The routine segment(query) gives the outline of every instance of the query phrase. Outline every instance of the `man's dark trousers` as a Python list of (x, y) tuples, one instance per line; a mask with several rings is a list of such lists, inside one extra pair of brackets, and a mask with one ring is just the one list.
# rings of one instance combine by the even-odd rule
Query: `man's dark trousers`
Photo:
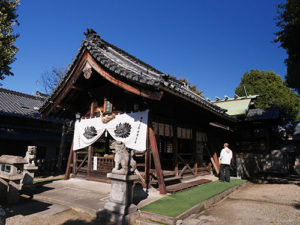
[(220, 178), (219, 176), (220, 181), (223, 181), (230, 182), (230, 165), (226, 164), (221, 164), (220, 167)]

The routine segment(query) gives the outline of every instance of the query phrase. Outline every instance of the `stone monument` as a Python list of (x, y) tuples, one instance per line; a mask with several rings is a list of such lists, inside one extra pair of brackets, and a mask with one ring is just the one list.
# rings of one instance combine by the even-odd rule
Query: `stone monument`
[(133, 197), (133, 183), (138, 177), (132, 173), (136, 170), (136, 163), (132, 157), (134, 153), (125, 147), (124, 143), (118, 141), (114, 141), (110, 146), (115, 154), (115, 166), (112, 171), (112, 172), (107, 175), (111, 180), (111, 190), (110, 197), (109, 201), (105, 205), (103, 209), (98, 212), (98, 217), (101, 221), (105, 220), (108, 222), (112, 222), (116, 224), (130, 224), (131, 221), (135, 214), (133, 213), (137, 211), (137, 206), (132, 203)]

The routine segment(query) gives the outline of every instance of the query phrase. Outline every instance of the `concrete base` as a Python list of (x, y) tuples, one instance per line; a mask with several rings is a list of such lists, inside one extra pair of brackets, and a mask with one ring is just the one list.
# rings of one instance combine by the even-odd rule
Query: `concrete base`
[(106, 209), (101, 209), (103, 210), (99, 210), (97, 214), (97, 218), (101, 223), (102, 224), (109, 224), (122, 225), (126, 225), (135, 224), (136, 221), (139, 216), (139, 213), (137, 212), (131, 213), (126, 215), (122, 215), (117, 213), (112, 212)]
[(104, 206), (105, 209), (111, 212), (116, 213), (122, 215), (126, 215), (137, 211), (137, 206), (133, 204), (129, 205), (130, 206), (121, 205), (117, 203), (112, 202), (108, 201), (110, 202), (107, 202)]
[(137, 207), (136, 206), (132, 204), (133, 196), (133, 182), (138, 179), (136, 175), (129, 175), (129, 176), (117, 174), (109, 173), (107, 176), (112, 179), (111, 186), (111, 190), (109, 202), (106, 203), (104, 207), (107, 210), (117, 214), (124, 215), (137, 211)]
[(104, 209), (100, 209), (97, 214), (98, 219), (104, 224), (108, 222), (116, 224), (121, 225), (133, 224), (138, 216), (137, 209), (136, 205), (132, 204), (133, 196), (133, 182), (138, 179), (136, 175), (129, 175), (109, 173), (107, 176), (112, 180), (111, 185), (111, 189), (110, 198), (108, 202), (104, 205)]

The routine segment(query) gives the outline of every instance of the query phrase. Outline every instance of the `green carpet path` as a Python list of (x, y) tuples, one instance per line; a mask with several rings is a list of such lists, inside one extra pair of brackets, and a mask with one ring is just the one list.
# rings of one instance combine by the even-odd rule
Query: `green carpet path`
[(164, 197), (141, 208), (142, 211), (145, 211), (172, 217), (175, 217), (186, 211), (202, 201), (212, 197), (242, 183), (246, 182), (245, 180), (237, 179), (232, 178), (230, 183), (217, 181), (200, 185), (196, 187), (174, 194)]

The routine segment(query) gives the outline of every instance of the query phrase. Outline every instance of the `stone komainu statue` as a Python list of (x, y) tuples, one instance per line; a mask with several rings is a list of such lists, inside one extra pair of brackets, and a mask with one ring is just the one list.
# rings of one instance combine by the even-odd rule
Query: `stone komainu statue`
[(133, 154), (134, 154), (133, 150), (129, 151), (128, 150), (123, 142), (118, 141), (114, 141), (110, 146), (111, 149), (115, 149), (113, 151), (115, 154), (114, 160), (115, 162), (115, 166), (112, 171), (112, 173), (123, 174), (127, 174), (130, 172), (134, 172), (136, 168), (136, 163), (134, 159), (133, 158)]
[(34, 159), (35, 161), (37, 151), (37, 147), (35, 146), (28, 146), (28, 149), (24, 158), (28, 161), (28, 164), (33, 165), (35, 164)]

